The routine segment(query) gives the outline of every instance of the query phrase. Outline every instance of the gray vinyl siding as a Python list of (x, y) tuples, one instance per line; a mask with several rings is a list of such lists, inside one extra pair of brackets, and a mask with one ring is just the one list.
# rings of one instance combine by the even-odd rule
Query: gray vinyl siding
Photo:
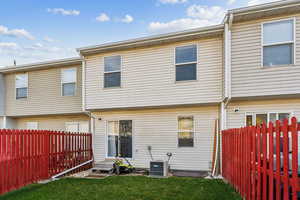
[[(255, 21), (233, 24), (232, 31), (232, 97), (260, 96), (269, 95), (279, 95), (300, 93), (300, 78), (299, 80), (300, 72), (300, 52), (299, 48), (300, 36), (300, 15), (285, 16), (274, 18), (263, 19)], [(291, 18), (296, 16), (296, 50), (295, 54), (296, 58), (296, 64), (288, 66), (262, 67), (261, 64), (261, 23), (279, 19)]]
[[(260, 113), (273, 112), (289, 112), (299, 119), (300, 119), (300, 99), (284, 99), (278, 100), (272, 99), (274, 100), (267, 100), (245, 101), (233, 102), (228, 105), (227, 116), (227, 127), (230, 128), (238, 128), (244, 126), (245, 126), (245, 117), (246, 113), (257, 113), (262, 112)], [(237, 108), (240, 110), (237, 112), (233, 111)]]
[[(191, 170), (201, 170), (205, 171), (209, 170), (209, 165), (212, 158), (212, 152), (213, 136), (215, 128), (215, 121), (218, 117), (219, 114), (217, 106), (196, 106), (198, 107), (163, 109), (150, 109), (126, 111), (102, 112), (91, 113), (96, 117), (95, 126), (95, 135), (94, 154), (96, 162), (105, 160), (106, 156), (106, 125), (107, 121), (122, 120), (133, 120), (133, 158), (131, 162), (138, 168), (149, 168), (149, 163), (151, 159), (147, 148), (148, 144), (152, 146), (152, 152), (154, 160), (167, 160), (166, 152), (172, 152), (173, 154), (170, 163), (172, 169)], [(194, 137), (194, 147), (190, 148), (177, 148), (177, 116), (194, 116), (194, 126), (195, 130)]]
[[(63, 67), (64, 68), (58, 67), (54, 68), (31, 71), (28, 72), (28, 95), (27, 99), (16, 99), (15, 94), (15, 77), (16, 73), (7, 74), (5, 75), (6, 93), (6, 115), (9, 116), (39, 115), (55, 114), (74, 113), (78, 113), (82, 112), (82, 93), (81, 89), (82, 85), (81, 81), (82, 77), (81, 72), (81, 66), (75, 65), (76, 66)], [(61, 70), (65, 68), (71, 68), (76, 67), (77, 69), (77, 75), (76, 92), (75, 96), (62, 96), (61, 89)]]
[[(166, 45), (155, 46), (124, 51), (101, 54), (86, 57), (86, 83), (85, 87), (86, 91), (86, 109), (92, 109), (117, 108), (128, 107), (161, 106), (165, 105), (194, 104), (220, 102), (222, 98), (222, 70), (223, 52), (222, 54), (223, 41), (221, 37), (212, 39), (198, 40), (187, 42), (174, 43)], [(197, 81), (175, 82), (174, 48), (177, 46), (191, 45), (189, 44), (197, 44), (198, 50)], [(104, 56), (121, 55), (122, 59), (121, 74), (121, 87), (117, 88), (103, 88), (103, 84)]]
[[(0, 72), (0, 116), (4, 116), (5, 114), (5, 86), (4, 77)], [(0, 126), (1, 128), (1, 124)]]

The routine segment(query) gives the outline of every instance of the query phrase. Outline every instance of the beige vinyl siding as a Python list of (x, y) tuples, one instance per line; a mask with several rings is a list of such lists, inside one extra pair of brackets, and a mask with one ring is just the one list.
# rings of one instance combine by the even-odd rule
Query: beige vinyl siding
[[(192, 104), (220, 102), (222, 98), (222, 64), (223, 58), (222, 49), (223, 43), (221, 37), (212, 39), (198, 40), (187, 42), (174, 43), (167, 45), (155, 46), (124, 51), (101, 54), (86, 57), (86, 109), (92, 109), (131, 107), (158, 106), (166, 105)], [(176, 46), (192, 45), (197, 43), (198, 51), (197, 81), (175, 82), (175, 63), (174, 54)], [(121, 88), (103, 88), (104, 56), (121, 55), (122, 59), (121, 74)]]
[[(300, 51), (298, 43), (300, 42), (300, 15), (285, 16), (274, 18), (263, 19), (255, 21), (233, 24), (232, 31), (232, 97), (259, 96), (270, 95), (291, 94), (300, 93), (300, 78), (299, 80), (300, 72)], [(296, 16), (296, 65), (285, 66), (263, 67), (261, 65), (261, 23), (274, 20), (291, 18)]]
[(82, 102), (81, 89), (81, 66), (69, 66), (72, 67), (76, 67), (77, 71), (76, 96), (62, 96), (61, 91), (61, 70), (68, 67), (60, 68), (60, 67), (48, 69), (32, 71), (28, 71), (28, 95), (27, 99), (16, 99), (15, 94), (15, 73), (5, 75), (6, 91), (6, 115), (11, 116), (37, 115), (48, 114), (75, 113), (82, 112), (82, 107), (81, 100)]
[(4, 117), (1, 117), (0, 115), (0, 129), (3, 129), (4, 127)]
[(65, 123), (68, 122), (81, 122), (85, 121), (87, 122), (89, 121), (89, 117), (85, 115), (60, 115), (54, 116), (56, 115), (52, 116), (47, 116), (31, 117), (27, 117), (15, 118), (16, 129), (27, 129), (27, 122), (37, 122), (38, 124), (38, 129), (43, 130), (48, 130), (65, 131), (66, 129)]
[(0, 73), (0, 116), (3, 116), (5, 113), (5, 85), (4, 78), (3, 74)]
[[(149, 163), (151, 159), (147, 148), (148, 144), (152, 146), (152, 152), (154, 160), (167, 160), (166, 152), (172, 152), (173, 154), (170, 163), (172, 169), (193, 170), (208, 170), (212, 155), (213, 134), (215, 127), (215, 121), (218, 117), (218, 106), (199, 106), (195, 107), (166, 109), (150, 109), (125, 111), (97, 112), (92, 114), (98, 119), (101, 118), (101, 120), (96, 120), (95, 125), (95, 139), (94, 154), (96, 161), (101, 161), (105, 159), (107, 146), (106, 129), (107, 121), (116, 120), (133, 120), (133, 158), (131, 162), (138, 168), (149, 168)], [(177, 143), (178, 139), (177, 134), (177, 120), (178, 116), (194, 116), (194, 126), (195, 130), (194, 137), (194, 147), (186, 147), (178, 148)]]
[[(260, 112), (264, 113), (265, 112), (282, 112), (284, 113), (289, 112), (293, 114), (299, 119), (300, 119), (300, 99), (285, 99), (277, 100), (273, 99), (275, 100), (263, 100), (249, 101), (245, 101), (233, 102), (229, 104), (227, 112), (227, 124), (228, 128), (238, 128), (244, 126), (245, 126), (245, 116), (247, 112), (253, 113)], [(238, 112), (233, 111), (236, 109), (240, 109), (239, 110)]]

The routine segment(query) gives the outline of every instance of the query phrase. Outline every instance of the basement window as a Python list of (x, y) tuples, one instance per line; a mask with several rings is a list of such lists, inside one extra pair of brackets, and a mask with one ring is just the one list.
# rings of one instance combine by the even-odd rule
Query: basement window
[(295, 47), (294, 19), (290, 19), (286, 20), (282, 20), (265, 23), (262, 25), (263, 33), (263, 48), (262, 52), (263, 56), (263, 66), (268, 66), (285, 65), (289, 65), (294, 64), (294, 45)]
[(187, 116), (189, 117), (178, 117), (178, 147), (193, 147), (194, 145), (194, 118), (191, 116)]

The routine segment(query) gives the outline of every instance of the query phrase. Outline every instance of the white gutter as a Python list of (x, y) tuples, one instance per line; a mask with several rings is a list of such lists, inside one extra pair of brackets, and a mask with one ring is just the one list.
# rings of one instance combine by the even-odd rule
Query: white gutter
[(83, 55), (82, 57), (81, 55), (82, 61), (82, 110), (84, 113), (86, 109), (85, 108), (85, 104), (86, 100), (85, 95), (86, 97), (85, 90), (85, 70), (86, 62)]
[(62, 172), (51, 177), (51, 179), (55, 179), (59, 177), (72, 171), (76, 169), (92, 162), (93, 162), (93, 159), (90, 160), (85, 162), (81, 164), (69, 169)]
[[(224, 21), (225, 25), (224, 30), (225, 34), (224, 32), (225, 60), (225, 78), (224, 82), (225, 86), (225, 97), (222, 103), (221, 104), (221, 123), (220, 132), (227, 129), (227, 107), (230, 102), (231, 98), (231, 47), (231, 31), (233, 19), (233, 15), (232, 13), (228, 13)], [(222, 138), (220, 133), (220, 171), (222, 175)]]
[(78, 64), (81, 62), (81, 58), (77, 57), (72, 57), (74, 58), (68, 58), (64, 59), (54, 60), (42, 62), (26, 64), (22, 65), (12, 66), (8, 66), (1, 68), (0, 67), (0, 72), (4, 73), (22, 71), (34, 70), (36, 69), (52, 67), (56, 67), (68, 65)]

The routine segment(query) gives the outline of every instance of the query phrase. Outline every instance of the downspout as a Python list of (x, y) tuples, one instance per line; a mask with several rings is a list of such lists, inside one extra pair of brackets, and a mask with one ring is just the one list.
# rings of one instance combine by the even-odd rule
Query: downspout
[[(225, 50), (224, 55), (225, 78), (224, 82), (225, 86), (225, 96), (221, 104), (221, 125), (220, 130), (226, 130), (227, 128), (227, 108), (231, 100), (231, 31), (233, 20), (233, 14), (229, 12), (226, 17), (225, 22), (224, 20), (225, 25), (224, 29), (224, 48)], [(222, 175), (222, 138), (220, 133), (220, 136), (220, 157), (220, 171)]]
[(83, 55), (80, 55), (80, 56), (82, 60), (82, 86), (81, 90), (82, 96), (82, 109), (83, 113), (90, 117), (90, 123), (89, 130), (92, 134), (92, 147), (93, 159), (94, 161), (95, 151), (95, 141), (94, 143), (95, 138), (95, 134), (96, 130), (95, 129), (95, 125), (96, 117), (93, 116), (91, 112), (86, 110), (86, 99), (85, 82), (85, 71), (86, 63), (85, 59)]
[(86, 104), (85, 95), (85, 69), (86, 63), (85, 59), (83, 55), (81, 55), (82, 63), (82, 111), (85, 112), (85, 102)]
[(227, 119), (226, 115), (227, 111), (227, 108), (231, 100), (231, 31), (233, 19), (233, 15), (232, 13), (228, 13), (227, 15), (227, 19), (225, 22), (225, 34), (224, 39), (225, 55), (225, 98), (224, 98), (221, 106), (222, 118), (222, 123), (221, 130), (225, 130), (227, 127)]
[(85, 77), (86, 65), (86, 61), (84, 56), (82, 55), (80, 55), (82, 60), (82, 110), (84, 113), (85, 114), (90, 117), (90, 121), (89, 130), (92, 134), (92, 145), (93, 161), (95, 153), (94, 155), (95, 146), (94, 142), (95, 138), (95, 122), (96, 118), (93, 116), (92, 116), (91, 112), (87, 111), (86, 108), (86, 91), (85, 82), (86, 78)]

